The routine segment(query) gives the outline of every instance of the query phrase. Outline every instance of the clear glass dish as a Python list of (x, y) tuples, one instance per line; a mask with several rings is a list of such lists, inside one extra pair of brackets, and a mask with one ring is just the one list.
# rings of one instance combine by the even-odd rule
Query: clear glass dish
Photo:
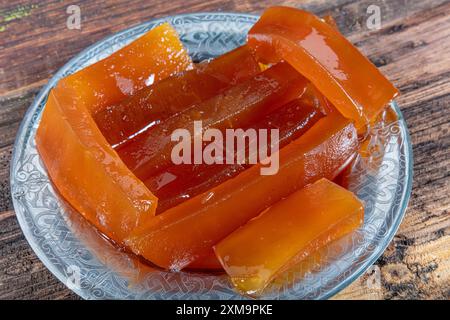
[[(158, 24), (168, 21), (176, 28), (189, 52), (195, 61), (216, 56), (232, 49), (245, 42), (247, 30), (257, 21), (258, 16), (236, 13), (198, 13), (168, 17), (148, 22), (125, 30), (96, 43), (79, 54), (62, 67), (41, 91), (25, 115), (16, 139), (11, 166), (11, 189), (15, 211), (24, 234), (34, 251), (51, 272), (77, 294), (86, 299), (240, 299), (245, 298), (234, 291), (225, 275), (184, 272), (173, 273), (152, 269), (128, 254), (114, 248), (106, 241), (61, 199), (51, 184), (36, 149), (34, 137), (49, 90), (63, 77), (105, 57)], [(283, 276), (267, 289), (261, 299), (321, 299), (330, 297), (347, 286), (375, 262), (392, 239), (404, 215), (411, 191), (412, 179), (412, 156), (411, 143), (405, 122), (397, 105), (393, 102), (391, 106), (399, 120), (372, 129), (373, 141), (370, 155), (357, 163), (351, 174), (350, 187), (367, 204), (363, 228), (325, 248), (318, 254)]]

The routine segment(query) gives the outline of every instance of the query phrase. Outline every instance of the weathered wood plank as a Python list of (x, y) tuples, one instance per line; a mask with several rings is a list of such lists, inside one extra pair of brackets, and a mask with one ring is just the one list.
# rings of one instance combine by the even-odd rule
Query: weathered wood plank
[[(373, 273), (366, 273), (335, 298), (342, 299), (450, 298), (450, 202), (449, 198), (450, 146), (450, 2), (446, 0), (393, 0), (379, 1), (367, 0), (307, 1), (287, 0), (284, 4), (305, 8), (319, 14), (332, 13), (344, 34), (354, 43), (398, 86), (402, 93), (398, 101), (409, 126), (414, 152), (414, 183), (411, 201), (404, 220), (394, 240), (376, 264), (380, 274), (381, 286), (372, 286)], [(66, 8), (72, 1), (14, 1), (0, 0), (0, 298), (74, 299), (78, 298), (49, 273), (32, 251), (23, 236), (14, 214), (9, 193), (9, 164), (13, 142), (21, 118), (42, 85), (69, 59), (87, 46), (114, 32), (150, 19), (184, 12), (221, 11), (261, 12), (265, 7), (281, 3), (277, 1), (222, 1), (176, 0), (168, 2), (164, 0), (146, 1), (77, 1), (81, 8), (82, 30), (67, 30), (66, 25)], [(367, 7), (372, 4), (380, 5), (382, 14), (382, 30), (369, 31), (366, 25)]]

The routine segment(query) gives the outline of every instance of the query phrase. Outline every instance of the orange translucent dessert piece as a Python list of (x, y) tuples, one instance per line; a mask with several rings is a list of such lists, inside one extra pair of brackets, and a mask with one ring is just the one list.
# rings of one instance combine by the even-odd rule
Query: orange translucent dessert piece
[(398, 91), (381, 73), (376, 67), (333, 27), (314, 15), (305, 11), (293, 8), (283, 7), (273, 7), (266, 10), (262, 16), (249, 32), (248, 37), (248, 46), (254, 49), (257, 56), (265, 63), (272, 63), (283, 60), (288, 62), (313, 83), (326, 98), (346, 117), (354, 120), (358, 129), (364, 128), (383, 108), (390, 101), (397, 95)]
[(94, 119), (107, 140), (114, 145), (121, 143), (144, 128), (148, 129), (175, 114), (184, 110), (190, 106), (212, 97), (227, 87), (241, 82), (262, 71), (247, 46), (243, 46), (212, 60), (198, 64), (193, 69), (172, 76), (142, 89), (132, 96), (119, 103), (99, 110), (94, 115)]
[(76, 94), (76, 90), (70, 87), (66, 87), (63, 79), (54, 90), (50, 92), (36, 138), (37, 148), (52, 181), (62, 196), (91, 223), (111, 239), (120, 243), (127, 234), (141, 222), (154, 215), (157, 202), (157, 198), (148, 190), (144, 184), (133, 175), (106, 141), (96, 126), (85, 104), (71, 98)]
[(115, 52), (106, 58), (75, 73), (65, 78), (67, 85), (76, 89), (77, 94), (82, 97), (91, 113), (97, 112), (106, 106), (117, 103), (144, 87), (151, 81), (158, 81), (176, 73), (192, 68), (192, 62), (179, 39), (176, 31), (167, 22), (151, 30), (121, 49)]
[[(252, 157), (247, 144), (245, 151), (245, 163), (223, 164), (187, 164), (173, 165), (160, 173), (149, 178), (144, 181), (146, 185), (158, 198), (157, 214), (210, 189), (215, 186), (235, 176), (251, 166), (248, 159)], [(302, 97), (289, 102), (281, 107), (268, 114), (255, 123), (244, 129), (264, 129), (268, 130), (274, 129), (278, 129), (279, 148), (282, 148), (290, 142), (299, 137), (317, 122), (323, 115), (316, 106), (316, 102), (311, 99), (310, 95), (305, 92)], [(270, 139), (271, 135), (269, 130), (268, 137)], [(251, 152), (258, 152), (258, 150), (254, 150)], [(235, 160), (237, 160), (236, 153), (235, 154)]]
[(172, 141), (171, 134), (178, 129), (184, 129), (188, 130), (192, 139), (194, 130), (194, 121), (202, 121), (202, 130), (213, 128), (223, 131), (227, 128), (240, 128), (258, 119), (264, 115), (299, 96), (303, 93), (308, 81), (287, 63), (281, 62), (243, 82), (229, 88), (212, 98), (191, 107), (169, 118), (138, 136), (132, 141), (116, 148), (120, 156), (137, 177), (143, 180), (159, 171), (172, 165), (171, 155), (173, 148), (178, 142)]
[(212, 247), (226, 236), (271, 205), (308, 184), (322, 178), (334, 179), (354, 156), (358, 147), (357, 135), (354, 125), (348, 120), (339, 115), (332, 115), (321, 119), (303, 135), (279, 151), (279, 171), (272, 175), (260, 175), (261, 164), (254, 165), (237, 176), (189, 200), (158, 215), (134, 230), (125, 242), (134, 252), (161, 267), (174, 270), (180, 270), (196, 260), (208, 255)]
[(312, 184), (307, 186), (275, 204), (260, 215), (235, 231), (216, 245), (215, 250), (216, 254), (235, 287), (240, 291), (247, 294), (258, 294), (265, 288), (276, 275), (285, 270), (294, 263), (305, 258), (320, 248), (354, 230), (360, 226), (364, 219), (364, 210), (363, 203), (351, 192), (326, 179), (322, 179)]
[(36, 139), (37, 149), (53, 183), (64, 198), (91, 223), (112, 240), (118, 243), (135, 227), (154, 215), (157, 199), (139, 179), (131, 172), (106, 140), (96, 125), (92, 117), (92, 112), (113, 103), (132, 92), (121, 91), (123, 83), (120, 79), (127, 80), (133, 90), (139, 89), (145, 84), (141, 78), (153, 74), (156, 80), (182, 70), (190, 65), (190, 61), (173, 29), (167, 25), (163, 25), (150, 31), (140, 38), (107, 58), (59, 81), (56, 87), (51, 90), (37, 132)]

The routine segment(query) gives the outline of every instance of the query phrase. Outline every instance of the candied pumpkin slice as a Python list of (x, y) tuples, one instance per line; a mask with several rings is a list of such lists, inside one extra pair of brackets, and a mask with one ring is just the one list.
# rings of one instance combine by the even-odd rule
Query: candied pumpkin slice
[(172, 140), (171, 134), (176, 130), (187, 129), (193, 142), (194, 132), (194, 121), (202, 121), (202, 130), (213, 128), (223, 130), (227, 128), (239, 128), (257, 120), (269, 112), (298, 97), (306, 90), (307, 80), (287, 63), (281, 62), (254, 76), (246, 81), (231, 87), (219, 94), (197, 105), (191, 107), (167, 119), (156, 126), (142, 133), (132, 141), (116, 148), (117, 152), (128, 166), (140, 179), (144, 180), (150, 176), (172, 165), (171, 155), (173, 147), (179, 143)]
[(229, 234), (265, 209), (281, 199), (310, 183), (322, 178), (334, 179), (353, 157), (357, 151), (358, 143), (355, 127), (350, 121), (339, 115), (331, 115), (321, 119), (303, 135), (279, 151), (279, 171), (272, 175), (260, 175), (261, 164), (254, 165), (237, 176), (187, 201), (160, 214), (134, 230), (125, 242), (134, 252), (161, 267), (174, 270), (180, 270), (194, 261), (207, 255), (213, 246)]
[(65, 83), (61, 83), (50, 92), (38, 130), (36, 138), (37, 148), (52, 181), (62, 196), (91, 223), (107, 236), (116, 242), (121, 243), (124, 237), (140, 223), (153, 216), (157, 203), (157, 199), (140, 180), (133, 175), (106, 141), (96, 126), (85, 104), (74, 101), (73, 97), (76, 93), (76, 89), (65, 87)]
[(120, 243), (129, 232), (141, 222), (154, 215), (157, 199), (148, 189), (126, 166), (101, 133), (92, 117), (92, 112), (113, 103), (141, 88), (145, 85), (145, 79), (152, 74), (157, 80), (190, 67), (191, 62), (173, 28), (165, 24), (151, 30), (140, 38), (105, 59), (98, 62), (59, 81), (56, 87), (51, 90), (36, 135), (37, 148), (52, 181), (63, 197), (90, 222), (113, 241)]
[(107, 140), (113, 145), (127, 142), (127, 139), (137, 134), (142, 130), (146, 130), (175, 114), (180, 112), (195, 104), (212, 97), (227, 87), (241, 82), (253, 76), (261, 71), (258, 64), (246, 46), (242, 46), (213, 60), (197, 64), (195, 68), (172, 76), (142, 89), (132, 96), (117, 104), (101, 109), (94, 114), (94, 119)]
[(176, 31), (167, 22), (156, 27), (106, 58), (75, 73), (65, 78), (67, 85), (76, 89), (79, 96), (83, 98), (92, 114), (97, 112), (105, 107), (119, 102), (128, 96), (132, 95), (147, 85), (151, 81), (158, 81), (176, 73), (184, 71), (193, 67), (191, 60), (179, 39)]
[[(255, 155), (250, 153), (248, 146), (245, 151), (245, 163), (223, 164), (187, 164), (173, 165), (160, 173), (151, 177), (144, 181), (147, 186), (158, 198), (157, 214), (162, 212), (186, 200), (206, 191), (227, 180), (237, 175), (251, 165), (247, 160)], [(302, 97), (289, 102), (281, 107), (268, 114), (255, 123), (243, 129), (268, 130), (268, 138), (271, 138), (270, 129), (278, 129), (279, 148), (282, 148), (290, 142), (299, 137), (317, 122), (323, 116), (310, 95), (305, 92)], [(237, 160), (236, 152), (235, 154), (235, 160)], [(253, 152), (258, 152), (258, 150), (253, 150)]]
[(381, 72), (332, 26), (310, 13), (299, 9), (284, 7), (273, 7), (266, 10), (258, 21), (250, 30), (248, 36), (248, 46), (254, 49), (257, 56), (265, 63), (272, 63), (283, 60), (288, 62), (313, 83), (332, 104), (346, 117), (354, 120), (358, 129), (363, 130), (373, 118), (377, 116), (388, 102), (392, 100), (398, 93), (397, 89), (383, 76)]
[(290, 265), (303, 259), (315, 251), (361, 226), (364, 218), (364, 210), (363, 203), (351, 192), (326, 179), (320, 179), (319, 181), (307, 186), (275, 204), (221, 241), (214, 247), (216, 254), (235, 287), (241, 292), (248, 294), (259, 294), (279, 272), (286, 270)]

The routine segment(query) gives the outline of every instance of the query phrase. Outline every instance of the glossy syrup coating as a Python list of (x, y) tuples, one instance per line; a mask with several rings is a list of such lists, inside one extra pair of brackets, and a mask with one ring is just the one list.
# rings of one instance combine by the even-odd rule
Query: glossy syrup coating
[(184, 110), (191, 106), (214, 96), (227, 87), (234, 85), (248, 79), (261, 71), (258, 64), (246, 46), (242, 46), (215, 59), (198, 64), (191, 70), (185, 71), (162, 80), (140, 90), (133, 95), (117, 104), (111, 105), (98, 111), (94, 115), (94, 119), (107, 140), (113, 145), (126, 142), (128, 138), (143, 129), (148, 129), (171, 116)]
[(72, 88), (66, 87), (63, 80), (50, 93), (36, 137), (37, 148), (52, 181), (62, 196), (91, 223), (112, 240), (118, 243), (136, 226), (154, 215), (157, 199), (145, 186), (142, 182), (135, 177), (123, 163), (101, 134), (91, 116), (86, 105), (80, 101), (74, 101), (71, 97), (77, 92)]
[(259, 294), (270, 282), (275, 276), (327, 244), (358, 228), (362, 224), (364, 217), (364, 210), (363, 203), (351, 192), (326, 179), (321, 179), (316, 182), (307, 186), (275, 204), (260, 215), (235, 231), (215, 246), (216, 254), (235, 287), (241, 292), (248, 294)]
[[(248, 159), (252, 157), (255, 151), (257, 155), (259, 150), (249, 150), (248, 145), (245, 151), (245, 163), (221, 164), (187, 164), (173, 165), (164, 170), (160, 173), (149, 178), (144, 181), (147, 186), (158, 198), (157, 214), (161, 213), (170, 208), (212, 188), (221, 183), (237, 175), (251, 166)], [(243, 129), (248, 129), (261, 130), (259, 129), (268, 130), (268, 137), (271, 138), (270, 129), (277, 129), (279, 136), (279, 148), (282, 148), (292, 141), (298, 138), (316, 123), (323, 115), (310, 96), (306, 91), (300, 98), (291, 101), (263, 117), (262, 119)], [(234, 157), (236, 159), (236, 151)]]
[[(324, 115), (328, 115), (338, 112), (324, 96), (310, 82), (305, 91), (300, 98), (292, 101), (264, 118), (271, 119), (267, 122), (261, 121), (261, 127), (278, 127), (280, 130), (280, 148), (301, 135), (303, 130), (308, 128)], [(177, 192), (176, 187), (161, 195), (153, 189), (165, 177), (165, 173), (163, 173), (144, 182), (154, 194), (158, 195), (158, 205), (156, 214), (165, 211), (167, 207), (174, 203), (178, 204), (190, 198), (191, 193), (195, 195), (196, 189), (200, 189), (205, 185), (215, 186), (215, 175), (211, 176), (197, 183), (194, 188), (184, 187), (182, 192)], [(212, 250), (206, 257), (196, 260), (188, 266), (189, 269), (198, 270), (209, 270), (220, 271), (224, 269)], [(223, 177), (223, 175), (231, 175), (218, 180), (223, 182), (236, 175), (250, 166), (231, 166), (222, 170), (218, 177)], [(342, 171), (335, 180), (341, 182), (349, 174), (353, 160)], [(311, 108), (315, 108), (315, 112), (310, 113), (308, 117), (301, 120), (301, 114)], [(176, 168), (182, 167), (181, 165), (167, 171), (174, 177), (179, 172)], [(172, 180), (162, 187), (164, 191), (169, 188)], [(199, 172), (193, 179), (202, 177), (204, 174)], [(177, 187), (178, 186), (176, 177), (173, 181)], [(191, 170), (196, 171), (197, 166), (193, 166)], [(175, 197), (167, 195), (175, 193)]]
[(194, 128), (194, 121), (202, 121), (203, 130), (211, 128), (222, 130), (229, 128), (241, 128), (259, 119), (268, 113), (300, 95), (305, 89), (307, 80), (288, 64), (281, 62), (243, 82), (229, 88), (212, 98), (191, 107), (167, 119), (156, 126), (139, 135), (132, 143), (128, 143), (116, 149), (120, 156), (137, 177), (143, 180), (173, 164), (171, 157), (172, 149), (178, 142), (172, 141), (171, 134), (177, 129), (183, 128), (189, 130), (192, 139)]
[[(156, 208), (157, 199), (147, 188), (125, 165), (103, 136), (92, 117), (92, 112), (113, 103), (145, 85), (143, 79), (144, 75), (153, 74), (159, 79), (187, 68), (191, 63), (174, 30), (166, 24), (154, 29), (109, 57), (61, 80), (50, 92), (36, 136), (37, 148), (52, 181), (62, 196), (91, 223), (112, 240), (118, 243), (135, 227), (153, 216)], [(130, 90), (124, 90), (123, 83), (120, 79), (126, 79)]]
[[(234, 177), (252, 165), (246, 164), (240, 165), (236, 164), (228, 165), (180, 165), (171, 167), (162, 173), (149, 179), (144, 182), (148, 187), (158, 198), (158, 205), (156, 214), (162, 213), (169, 208), (174, 206), (210, 189), (223, 182)], [(315, 92), (310, 92), (311, 88), (309, 87), (301, 97), (290, 102), (266, 116), (259, 122), (251, 126), (252, 128), (279, 129), (279, 147), (282, 148), (290, 142), (299, 137), (320, 119), (324, 116), (321, 111), (322, 107), (317, 103), (321, 103), (311, 96)], [(214, 252), (212, 250), (206, 257), (196, 260), (187, 267), (190, 270), (206, 270), (223, 271), (222, 265), (218, 260)], [(163, 181), (168, 175), (173, 179)]]
[(379, 70), (333, 27), (312, 14), (299, 9), (284, 7), (273, 7), (266, 10), (262, 16), (249, 32), (248, 37), (248, 45), (255, 50), (256, 55), (264, 62), (272, 63), (283, 60), (288, 62), (313, 83), (326, 98), (346, 117), (355, 121), (357, 128), (363, 130), (373, 118), (377, 116), (388, 102), (392, 100), (398, 93), (397, 89), (383, 76)]
[(175, 29), (166, 23), (153, 29), (121, 49), (115, 52), (106, 58), (75, 73), (65, 78), (67, 85), (77, 90), (77, 95), (83, 98), (92, 114), (107, 106), (117, 103), (146, 86), (149, 81), (155, 82), (174, 74), (192, 68), (192, 62), (179, 39)]
[(155, 217), (133, 231), (125, 242), (134, 252), (161, 267), (174, 270), (182, 269), (194, 261), (209, 254), (212, 247), (226, 236), (271, 205), (306, 185), (324, 177), (333, 180), (354, 156), (358, 147), (356, 129), (350, 121), (338, 115), (331, 115), (320, 120), (302, 136), (281, 149), (279, 155), (280, 163), (278, 173), (273, 175), (260, 175), (260, 164), (254, 165), (237, 176)]
[(338, 27), (337, 23), (333, 17), (334, 16), (328, 15), (326, 15), (321, 18), (325, 23), (326, 23), (332, 27), (337, 31), (339, 31), (339, 27)]

